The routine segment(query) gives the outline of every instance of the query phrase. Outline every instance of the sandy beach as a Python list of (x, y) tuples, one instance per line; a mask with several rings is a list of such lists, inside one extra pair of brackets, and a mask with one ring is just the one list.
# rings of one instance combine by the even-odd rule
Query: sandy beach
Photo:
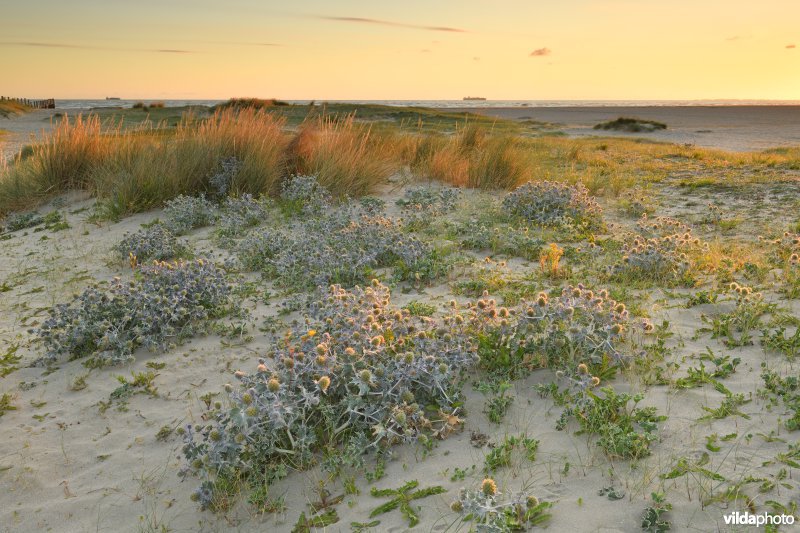
[[(557, 122), (573, 138), (525, 139), (510, 149), (483, 132), (465, 141), (451, 131), (428, 134), (430, 163), (412, 176), (409, 163), (372, 171), (368, 199), (315, 204), (320, 190), (297, 199), (283, 194), (265, 199), (257, 217), (246, 225), (231, 196), (216, 197), (202, 223), (182, 229), (173, 255), (223, 266), (241, 315), (222, 315), (209, 327), (151, 351), (138, 344), (125, 364), (88, 364), (81, 344), (48, 367), (33, 365), (54, 344), (39, 329), (55, 308), (97, 284), (117, 279), (132, 286), (146, 275), (145, 263), (121, 245), (133, 234), (149, 248), (169, 247), (162, 233), (149, 233), (179, 216), (157, 205), (108, 215), (108, 200), (91, 188), (46, 195), (29, 220), (12, 212), (0, 234), (0, 531), (293, 532), (470, 532), (477, 523), (464, 520), (462, 489), (477, 491), (490, 478), (503, 498), (551, 504), (541, 525), (549, 530), (611, 533), (639, 531), (646, 512), (658, 507), (676, 532), (745, 531), (724, 521), (733, 510), (795, 514), (799, 493), (795, 418), (800, 406), (792, 385), (800, 342), (800, 269), (791, 257), (800, 250), (798, 166), (792, 155), (731, 154), (684, 146), (703, 136), (730, 150), (788, 144), (798, 109), (587, 109), (480, 109), (503, 118)], [(183, 431), (227, 421), (222, 414), (245, 400), (242, 375), (261, 380), (265, 406), (280, 404), (270, 382), (280, 392), (307, 355), (282, 357), (289, 330), (323, 358), (308, 364), (341, 383), (323, 385), (317, 373), (302, 402), (338, 408), (371, 392), (381, 372), (400, 361), (426, 363), (457, 351), (413, 346), (422, 339), (448, 338), (455, 308), (463, 322), (478, 324), (477, 310), (489, 307), (487, 330), (455, 330), (472, 344), (486, 343), (481, 357), (522, 357), (517, 362), (462, 367), (451, 413), (399, 399), (389, 417), (365, 430), (371, 437), (424, 411), (429, 418), (419, 433), (366, 454), (340, 442), (313, 450), (312, 459), (300, 467), (291, 458), (264, 471), (275, 478), (258, 485), (258, 475), (215, 488), (212, 509), (200, 507), (201, 477), (186, 470), (212, 458), (187, 458)], [(586, 344), (565, 351), (557, 345), (507, 352), (505, 323), (565, 296), (574, 317), (582, 299), (602, 307), (604, 288), (613, 291), (614, 325), (603, 311), (572, 328), (558, 321), (572, 340), (599, 335), (624, 355), (618, 367), (609, 359), (589, 361)], [(312, 317), (318, 275), (347, 280), (339, 255), (371, 265), (346, 288), (383, 282), (391, 295), (385, 301), (331, 322)], [(550, 211), (565, 190), (584, 215), (572, 221), (561, 206), (553, 223), (525, 217), (509, 208), (514, 186), (465, 187), (464, 176), (501, 176), (516, 169), (557, 181), (520, 202)], [(587, 140), (592, 124), (622, 115), (668, 122), (667, 133), (625, 135), (678, 142), (667, 145)], [(49, 128), (54, 111), (36, 112), (0, 122), (12, 151)], [(126, 188), (132, 172), (155, 152), (165, 161), (188, 162), (159, 134), (164, 143), (129, 144), (144, 154), (132, 167), (124, 156), (104, 176)], [(602, 425), (586, 430), (580, 404), (593, 395), (632, 394), (620, 409), (601, 410)], [(434, 491), (410, 504), (419, 524), (394, 507), (378, 514), (388, 492), (409, 483)], [(329, 362), (346, 358), (352, 342), (363, 352), (357, 376)], [(334, 336), (357, 318), (365, 324), (344, 342), (326, 347), (329, 324)], [(655, 265), (645, 275), (623, 274), (629, 253)], [(333, 129), (304, 138), (322, 143), (369, 130)], [(176, 167), (145, 167), (155, 189)], [(325, 146), (324, 169), (336, 168), (342, 149)], [(292, 146), (301, 132), (276, 132), (273, 141)], [(413, 270), (397, 256), (427, 249)], [(633, 413), (643, 417), (619, 436), (612, 431)], [(411, 148), (426, 134), (393, 132)], [(387, 246), (382, 261), (362, 259), (374, 246)], [(303, 520), (335, 512), (335, 521), (310, 526)], [(364, 150), (355, 162), (373, 163), (383, 154)], [(764, 296), (745, 301), (730, 283)], [(427, 333), (382, 321), (385, 317), (431, 330)], [(192, 194), (211, 192), (217, 181), (208, 178)], [(656, 260), (637, 249), (649, 237)], [(538, 168), (501, 164), (516, 157)], [(270, 147), (258, 134), (252, 154)], [(338, 384), (342, 400), (326, 404)], [(696, 133), (701, 124), (713, 123), (711, 134)], [(552, 314), (559, 317), (567, 304), (553, 304)], [(250, 121), (267, 121), (269, 115), (250, 114)], [(84, 324), (79, 320), (62, 323), (65, 330)], [(445, 372), (438, 363), (425, 372)], [(671, 508), (659, 508), (661, 493)]]
[[(507, 119), (540, 121), (553, 124), (554, 129), (572, 136), (598, 136), (641, 137), (661, 141), (734, 151), (755, 151), (778, 147), (800, 145), (800, 106), (683, 106), (665, 107), (574, 107), (520, 108), (471, 108), (466, 111)], [(632, 117), (661, 122), (667, 124), (668, 130), (644, 134), (599, 131), (592, 129), (594, 125), (614, 119), (619, 117)]]

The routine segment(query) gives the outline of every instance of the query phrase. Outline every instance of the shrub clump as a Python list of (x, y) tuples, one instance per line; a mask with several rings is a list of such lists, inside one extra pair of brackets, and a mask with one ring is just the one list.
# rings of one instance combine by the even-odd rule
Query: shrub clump
[(411, 213), (416, 212), (423, 213), (427, 216), (439, 216), (454, 211), (462, 194), (461, 189), (453, 187), (442, 187), (438, 188), (430, 187), (414, 187), (408, 189), (403, 197), (395, 202), (406, 212)]
[(287, 207), (292, 211), (314, 216), (318, 215), (332, 205), (332, 196), (326, 188), (320, 185), (315, 176), (294, 176), (285, 182), (282, 189), (281, 197)]
[(447, 268), (438, 250), (430, 244), (404, 232), (400, 221), (386, 217), (365, 215), (347, 207), (340, 211), (295, 221), (286, 228), (268, 227), (253, 231), (237, 245), (236, 252), (242, 264), (250, 270), (260, 271), (268, 277), (275, 278), (284, 286), (301, 289), (337, 283), (349, 286), (368, 281), (376, 268), (393, 267), (398, 278), (403, 280), (426, 281), (443, 275)]
[(175, 235), (183, 235), (194, 229), (206, 226), (213, 224), (216, 218), (216, 209), (213, 203), (206, 199), (204, 195), (195, 197), (181, 195), (167, 202), (164, 211), (165, 220), (163, 225)]
[(184, 241), (180, 240), (165, 226), (158, 223), (132, 233), (126, 233), (123, 239), (113, 248), (123, 260), (130, 260), (133, 265), (146, 261), (153, 260), (161, 261), (180, 257), (189, 251), (188, 245)]
[(594, 126), (594, 130), (608, 130), (630, 132), (636, 133), (645, 132), (644, 133), (667, 129), (667, 125), (663, 123), (656, 121), (635, 118), (623, 117), (617, 119), (598, 124)]
[(251, 194), (244, 194), (239, 197), (227, 197), (224, 202), (222, 208), (219, 218), (217, 232), (219, 236), (225, 238), (241, 236), (246, 230), (263, 222), (268, 217), (268, 200), (264, 198), (255, 199)]
[(503, 201), (503, 206), (510, 214), (543, 226), (562, 226), (571, 227), (578, 231), (600, 231), (604, 226), (602, 219), (602, 210), (596, 201), (590, 196), (586, 187), (581, 184), (571, 185), (547, 181), (540, 182), (527, 182), (506, 195)]
[(621, 261), (610, 268), (611, 276), (619, 279), (654, 280), (665, 282), (690, 282), (692, 278), (691, 272), (693, 267), (690, 256), (708, 248), (708, 244), (693, 236), (689, 227), (674, 219), (661, 217), (651, 221), (645, 215), (638, 224), (640, 233), (632, 235), (623, 246), (623, 256)]
[(313, 303), (307, 325), (296, 327), (271, 347), (267, 357), (260, 359), (254, 373), (236, 372), (239, 384), (226, 386), (231, 408), (214, 410), (212, 422), (186, 428), (183, 452), (188, 464), (183, 473), (197, 475), (203, 481), (193, 497), (203, 508), (214, 507), (215, 497), (233, 480), (275, 480), (288, 468), (306, 468), (322, 449), (327, 450), (329, 468), (344, 464), (354, 467), (363, 466), (364, 454), (403, 442), (427, 442), (432, 438), (445, 438), (460, 425), (461, 381), (478, 356), (463, 323), (416, 318), (390, 304), (390, 290), (376, 280), (367, 288), (348, 291), (334, 284), (321, 299)]
[(199, 259), (186, 262), (157, 262), (140, 268), (137, 276), (129, 282), (115, 277), (106, 290), (100, 286), (90, 287), (69, 303), (57, 305), (50, 311), (50, 315), (37, 330), (33, 331), (45, 345), (46, 353), (34, 363), (39, 366), (52, 364), (63, 358), (73, 359), (91, 357), (91, 366), (101, 366), (125, 363), (131, 360), (136, 349), (142, 345), (153, 351), (163, 351), (191, 336), (205, 331), (211, 319), (221, 316), (235, 309), (230, 299), (230, 288), (223, 271), (209, 261)]
[(641, 319), (633, 320), (624, 304), (611, 298), (606, 290), (593, 291), (581, 285), (565, 287), (559, 296), (553, 297), (541, 292), (533, 302), (522, 301), (517, 307), (511, 309), (499, 306), (488, 294), (468, 306), (468, 319), (477, 332), (481, 363), (487, 370), (519, 377), (523, 372), (545, 367), (553, 367), (564, 372), (574, 372), (580, 363), (598, 367), (624, 365), (634, 356), (633, 350), (636, 332), (643, 333), (653, 331), (652, 323)]
[(490, 478), (485, 478), (478, 489), (470, 489), (462, 488), (459, 493), (458, 500), (451, 504), (451, 509), (462, 515), (464, 521), (470, 521), (478, 524), (478, 531), (497, 532), (525, 531), (528, 527), (544, 524), (550, 517), (548, 511), (552, 505), (524, 492), (516, 493), (501, 493), (498, 489), (496, 482)]
[(30, 212), (26, 213), (14, 213), (7, 216), (4, 222), (4, 228), (0, 224), (0, 231), (13, 232), (33, 227), (43, 223), (45, 219), (34, 212)]

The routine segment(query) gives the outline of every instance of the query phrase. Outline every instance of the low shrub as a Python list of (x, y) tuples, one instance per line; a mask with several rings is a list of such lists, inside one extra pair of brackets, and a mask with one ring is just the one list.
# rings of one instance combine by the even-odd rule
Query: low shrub
[(263, 197), (257, 199), (248, 193), (238, 197), (227, 197), (222, 205), (221, 211), (218, 219), (217, 232), (218, 236), (224, 238), (237, 237), (242, 235), (249, 229), (262, 223), (266, 220), (269, 214), (268, 210), (270, 205), (269, 199)]
[(575, 372), (580, 364), (588, 364), (595, 368), (626, 364), (636, 355), (633, 350), (637, 334), (652, 331), (653, 325), (642, 319), (632, 320), (625, 305), (612, 299), (606, 290), (593, 291), (579, 285), (565, 288), (559, 296), (551, 297), (541, 292), (533, 302), (522, 301), (517, 307), (511, 309), (499, 306), (487, 294), (469, 307), (469, 320), (476, 329), (482, 366), (491, 372), (500, 373), (514, 378), (536, 368), (551, 367), (564, 372)]
[(64, 358), (71, 359), (90, 357), (88, 364), (94, 366), (121, 364), (131, 360), (136, 349), (143, 345), (152, 351), (164, 351), (187, 338), (206, 331), (211, 320), (236, 309), (230, 298), (231, 290), (223, 271), (207, 260), (198, 259), (193, 261), (172, 263), (158, 262), (140, 268), (135, 278), (128, 282), (115, 277), (107, 288), (91, 286), (69, 303), (57, 305), (50, 311), (50, 315), (34, 333), (45, 345), (46, 353), (36, 361), (35, 366), (51, 365)]
[(217, 215), (215, 206), (202, 195), (195, 197), (181, 195), (167, 202), (164, 211), (164, 226), (168, 229), (175, 235), (183, 235), (194, 229), (210, 225), (215, 221)]
[(284, 183), (281, 194), (281, 198), (290, 212), (302, 213), (307, 215), (316, 216), (331, 206), (333, 201), (331, 196), (327, 189), (321, 186), (316, 177), (310, 176), (294, 176)]
[(478, 524), (478, 531), (506, 532), (517, 531), (523, 531), (530, 527), (540, 525), (548, 521), (550, 517), (548, 510), (552, 507), (551, 503), (541, 501), (537, 498), (525, 492), (515, 493), (504, 493), (500, 492), (495, 481), (489, 477), (482, 481), (480, 489), (460, 489), (458, 500), (451, 504), (451, 509), (462, 515), (464, 521)]
[(620, 118), (595, 125), (593, 129), (600, 130), (608, 130), (630, 132), (650, 132), (667, 129), (667, 125), (660, 122), (635, 118), (621, 117)]
[(298, 326), (274, 345), (253, 372), (235, 372), (239, 384), (226, 386), (231, 407), (215, 409), (211, 422), (186, 428), (183, 452), (187, 462), (183, 475), (196, 474), (203, 481), (193, 497), (204, 508), (215, 508), (215, 503), (231, 481), (261, 483), (281, 477), (288, 468), (306, 468), (321, 450), (326, 450), (328, 468), (338, 465), (363, 466), (364, 454), (403, 442), (427, 442), (432, 438), (445, 438), (460, 425), (461, 380), (477, 358), (463, 324), (410, 317), (408, 312), (392, 307), (389, 289), (375, 280), (369, 288), (347, 291), (336, 285), (312, 305), (307, 325)]
[(579, 232), (603, 230), (604, 226), (602, 219), (602, 210), (595, 200), (588, 194), (588, 190), (582, 184), (570, 185), (546, 181), (540, 182), (527, 182), (506, 195), (503, 201), (503, 208), (512, 215), (543, 226), (561, 226), (573, 228)]
[(689, 227), (674, 219), (663, 217), (648, 219), (645, 214), (638, 224), (639, 233), (630, 235), (622, 248), (623, 256), (621, 261), (611, 267), (609, 272), (613, 278), (620, 280), (656, 281), (664, 283), (680, 283), (691, 284), (693, 280), (693, 268), (692, 257), (708, 249), (708, 244), (693, 236)]
[(166, 260), (180, 257), (188, 252), (188, 244), (176, 238), (174, 234), (162, 224), (157, 223), (132, 233), (126, 233), (121, 241), (114, 248), (121, 260), (141, 263), (150, 260)]
[(285, 228), (268, 227), (253, 231), (237, 245), (236, 250), (241, 263), (248, 269), (259, 271), (288, 287), (302, 289), (335, 283), (351, 286), (368, 280), (376, 268), (395, 267), (397, 277), (404, 280), (427, 281), (443, 275), (447, 269), (440, 252), (430, 244), (404, 232), (401, 222), (390, 218), (360, 214), (355, 210), (345, 209), (337, 212), (295, 221)]

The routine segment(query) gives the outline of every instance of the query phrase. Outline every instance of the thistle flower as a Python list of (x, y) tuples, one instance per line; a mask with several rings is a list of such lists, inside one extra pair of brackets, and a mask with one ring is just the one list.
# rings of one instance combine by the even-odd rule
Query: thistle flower
[(601, 383), (601, 379), (599, 377), (595, 376), (593, 376), (591, 382), (593, 387), (597, 387)]
[(453, 501), (450, 506), (450, 509), (454, 512), (461, 512), (463, 509), (463, 504), (459, 501)]
[(317, 380), (317, 384), (322, 392), (326, 393), (331, 383), (330, 377), (326, 376), (322, 376)]
[(268, 382), (267, 387), (269, 391), (273, 393), (277, 393), (280, 389), (280, 384), (279, 380), (273, 377)]
[(267, 370), (267, 368), (265, 364), (262, 363), (258, 365), (257, 370), (259, 372), (266, 372)]
[(365, 369), (366, 370), (362, 370), (359, 374), (359, 377), (363, 382), (368, 383), (370, 382), (372, 378), (372, 374), (369, 370)]
[(490, 478), (487, 478), (482, 481), (481, 488), (481, 492), (488, 496), (492, 496), (496, 495), (497, 491), (497, 486), (494, 480)]
[(578, 369), (579, 373), (584, 374), (588, 374), (589, 371), (587, 365), (583, 363), (582, 363), (578, 365)]

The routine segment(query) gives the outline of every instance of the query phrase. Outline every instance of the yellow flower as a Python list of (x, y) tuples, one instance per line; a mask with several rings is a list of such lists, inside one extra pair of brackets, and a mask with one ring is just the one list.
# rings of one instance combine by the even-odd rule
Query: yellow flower
[(317, 332), (313, 329), (312, 329), (307, 332), (307, 336), (310, 338), (315, 336)]
[(320, 389), (323, 393), (325, 393), (330, 385), (331, 381), (329, 377), (327, 376), (321, 376), (317, 381), (317, 383)]

